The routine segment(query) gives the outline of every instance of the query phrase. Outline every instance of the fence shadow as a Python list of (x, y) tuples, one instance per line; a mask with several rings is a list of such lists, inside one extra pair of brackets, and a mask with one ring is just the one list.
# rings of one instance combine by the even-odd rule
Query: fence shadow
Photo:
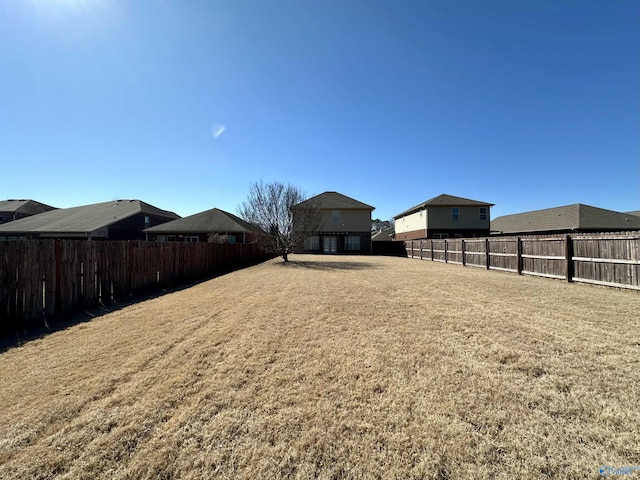
[(29, 342), (44, 338), (49, 335), (93, 320), (136, 304), (162, 297), (166, 295), (182, 291), (227, 274), (236, 269), (230, 269), (195, 281), (158, 290), (147, 290), (130, 294), (126, 297), (117, 299), (103, 304), (65, 312), (54, 318), (38, 318), (24, 323), (17, 329), (6, 328), (0, 331), (0, 354), (15, 347), (19, 347)]
[[(0, 351), (34, 337), (38, 337), (94, 317), (101, 312), (100, 306), (107, 305), (106, 313), (121, 305), (128, 305), (133, 298), (144, 300), (146, 295), (174, 291), (214, 277), (264, 261), (268, 258), (259, 244), (216, 244), (202, 243), (122, 241), (87, 242), (74, 240), (48, 239), (44, 240), (23, 240), (0, 242)], [(89, 316), (77, 318), (77, 313), (90, 312)]]

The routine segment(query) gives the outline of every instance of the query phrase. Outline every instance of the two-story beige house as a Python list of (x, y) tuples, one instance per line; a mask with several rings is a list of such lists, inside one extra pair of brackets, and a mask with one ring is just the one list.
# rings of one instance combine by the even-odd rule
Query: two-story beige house
[(304, 244), (296, 248), (296, 253), (353, 254), (371, 254), (371, 212), (376, 208), (337, 192), (329, 191), (313, 197), (297, 205), (302, 206), (309, 203), (320, 209), (320, 229), (304, 239)]
[(489, 236), (490, 230), (490, 208), (494, 204), (443, 194), (415, 206), (395, 216), (395, 239), (400, 241), (427, 238), (463, 238), (483, 236)]

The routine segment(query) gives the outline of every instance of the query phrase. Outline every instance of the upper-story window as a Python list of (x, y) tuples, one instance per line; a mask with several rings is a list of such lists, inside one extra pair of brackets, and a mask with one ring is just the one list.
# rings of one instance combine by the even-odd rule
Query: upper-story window
[(479, 215), (480, 220), (482, 220), (486, 221), (488, 217), (487, 212), (487, 207), (480, 207), (479, 210), (480, 217)]
[(149, 228), (150, 226), (150, 217), (145, 215), (144, 218), (144, 222), (145, 228)]
[(340, 211), (338, 210), (333, 210), (332, 213), (332, 222), (333, 224), (337, 224), (340, 223)]
[(452, 207), (451, 210), (451, 220), (455, 221), (459, 220), (459, 207)]

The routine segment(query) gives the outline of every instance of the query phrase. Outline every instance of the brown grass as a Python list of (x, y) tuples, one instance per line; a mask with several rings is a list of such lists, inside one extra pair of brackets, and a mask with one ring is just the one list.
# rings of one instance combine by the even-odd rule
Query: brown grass
[(396, 258), (293, 256), (289, 266), (275, 260), (218, 278), (185, 290), (134, 305), (0, 354), (0, 478), (122, 479), (127, 478), (322, 478), (597, 478), (600, 465), (640, 465), (639, 293)]

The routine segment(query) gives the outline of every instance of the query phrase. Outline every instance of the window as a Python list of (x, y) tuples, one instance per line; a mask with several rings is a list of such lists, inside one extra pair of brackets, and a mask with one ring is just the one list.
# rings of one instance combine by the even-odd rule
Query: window
[(360, 236), (346, 236), (345, 239), (345, 249), (349, 251), (359, 251), (360, 249)]
[(319, 236), (311, 236), (306, 238), (305, 237), (304, 246), (304, 250), (309, 251), (317, 251), (320, 249), (319, 244)]
[(199, 241), (199, 237), (197, 236), (185, 236), (184, 239), (185, 242), (190, 243), (196, 243)]
[(449, 237), (448, 233), (434, 233), (433, 236), (434, 239), (445, 239)]
[(333, 210), (332, 213), (332, 222), (333, 224), (337, 224), (340, 223), (340, 211), (338, 210)]
[(451, 220), (455, 221), (459, 220), (459, 208), (457, 207), (452, 207), (451, 210)]
[(167, 239), (165, 235), (158, 235), (156, 239), (156, 241), (161, 242), (166, 242)]
[(480, 207), (479, 210), (480, 216), (480, 220), (487, 220), (487, 207)]
[(145, 216), (144, 218), (144, 222), (145, 228), (149, 228), (150, 226), (150, 218), (149, 216)]

